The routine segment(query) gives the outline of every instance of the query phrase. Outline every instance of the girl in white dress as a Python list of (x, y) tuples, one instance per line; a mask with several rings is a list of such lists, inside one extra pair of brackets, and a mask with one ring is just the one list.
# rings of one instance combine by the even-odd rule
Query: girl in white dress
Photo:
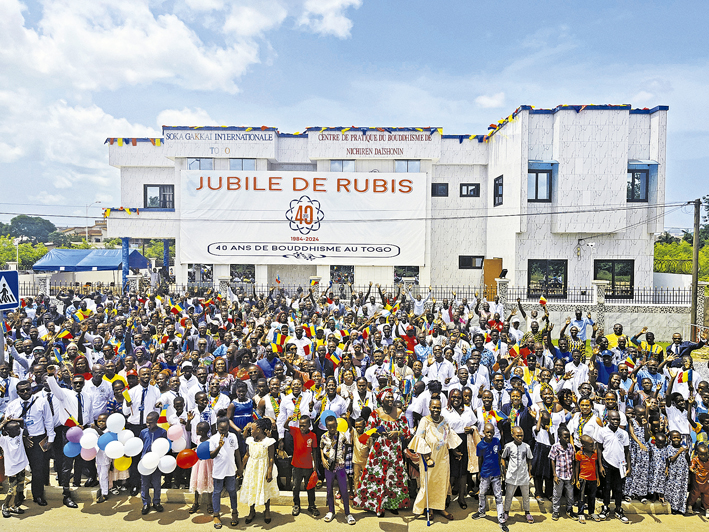
[(274, 446), (277, 441), (267, 435), (272, 429), (271, 419), (261, 418), (245, 427), (244, 432), (248, 449), (243, 460), (244, 468), (244, 478), (239, 497), (241, 501), (250, 507), (250, 513), (245, 520), (246, 524), (251, 523), (255, 517), (255, 505), (264, 505), (264, 520), (267, 524), (271, 522), (270, 507), (270, 499), (279, 495), (279, 491), (276, 481), (277, 475), (274, 471)]

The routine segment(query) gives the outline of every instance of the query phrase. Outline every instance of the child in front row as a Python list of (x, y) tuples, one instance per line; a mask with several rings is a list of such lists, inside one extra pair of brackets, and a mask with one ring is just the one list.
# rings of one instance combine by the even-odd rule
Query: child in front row
[(558, 520), (562, 494), (566, 491), (566, 513), (568, 517), (574, 518), (573, 507), (574, 496), (573, 492), (574, 452), (574, 447), (570, 442), (570, 432), (565, 426), (558, 429), (558, 441), (552, 445), (549, 455), (551, 461), (554, 486), (553, 490), (552, 511), (552, 520)]
[(600, 483), (600, 478), (598, 472), (598, 466), (597, 453), (595, 449), (595, 441), (589, 435), (584, 435), (580, 437), (582, 449), (576, 452), (575, 456), (574, 473), (575, 484), (579, 489), (579, 497), (577, 506), (578, 512), (578, 519), (580, 523), (585, 524), (584, 510), (588, 509), (589, 517), (598, 523), (601, 519), (595, 512), (595, 504), (597, 488)]
[(315, 455), (318, 446), (316, 434), (311, 431), (311, 418), (305, 414), (298, 419), (298, 428), (290, 426), (290, 422), (294, 419), (295, 415), (289, 417), (284, 423), (284, 428), (290, 432), (293, 440), (293, 454), (291, 462), (293, 475), (292, 489), (293, 493), (293, 501), (292, 516), (300, 515), (300, 494), (301, 486), (304, 482), (306, 487), (308, 502), (307, 512), (314, 517), (320, 516), (315, 504), (315, 488), (307, 489), (309, 480), (314, 471)]
[(506, 521), (511, 508), (512, 499), (517, 489), (521, 490), (523, 507), (527, 521), (531, 524), (534, 520), (530, 512), (529, 497), (529, 489), (530, 485), (532, 461), (533, 456), (530, 446), (523, 441), (524, 435), (523, 428), (516, 426), (512, 428), (511, 433), (513, 440), (504, 447), (501, 459), (502, 471), (505, 475), (506, 487), (504, 505), (505, 521)]
[(351, 436), (349, 430), (341, 434), (338, 430), (338, 419), (330, 415), (326, 420), (327, 431), (321, 437), (320, 445), (322, 462), (326, 478), (328, 511), (324, 519), (326, 523), (333, 520), (335, 514), (334, 493), (334, 485), (337, 481), (342, 497), (342, 501), (346, 517), (347, 523), (351, 525), (355, 524), (355, 519), (350, 512), (349, 505), (349, 498), (347, 488), (347, 479), (345, 467), (345, 461), (346, 445)]
[(696, 447), (696, 453), (691, 463), (690, 470), (692, 474), (692, 479), (690, 493), (687, 502), (688, 506), (692, 506), (700, 495), (705, 511), (705, 517), (709, 518), (709, 447), (704, 443), (699, 443)]
[(684, 514), (686, 509), (686, 504), (687, 500), (685, 496), (688, 484), (689, 476), (689, 466), (690, 460), (688, 448), (684, 445), (685, 437), (679, 431), (674, 430), (670, 432), (671, 449), (670, 456), (667, 458), (665, 472), (666, 477), (665, 492), (665, 498), (670, 505), (672, 514)]
[(495, 426), (490, 423), (485, 423), (483, 430), (483, 438), (478, 444), (476, 450), (478, 460), (480, 475), (479, 498), (479, 511), (472, 514), (470, 518), (475, 519), (485, 517), (486, 509), (486, 493), (490, 487), (495, 497), (498, 517), (498, 521), (503, 532), (509, 532), (509, 528), (506, 523), (502, 494), (501, 481), (500, 454), (500, 440), (495, 437)]
[[(207, 514), (213, 514), (213, 459), (210, 458), (206, 460), (200, 460), (191, 468), (190, 485), (190, 492), (194, 492), (194, 502), (188, 513), (192, 514), (198, 512), (200, 505), (200, 495), (207, 499)], [(196, 431), (199, 439), (197, 445), (204, 442), (209, 441), (210, 426), (207, 422), (201, 421), (196, 425)]]
[[(101, 504), (107, 500), (109, 491), (109, 472), (111, 464), (111, 459), (106, 456), (105, 451), (98, 449), (95, 460), (100, 488), (98, 491), (96, 502)], [(107, 422), (108, 414), (100, 414), (97, 418), (94, 427), (101, 436), (107, 431)]]
[(25, 469), (29, 464), (22, 438), (21, 428), (19, 422), (10, 418), (5, 418), (0, 424), (0, 447), (3, 451), (5, 474), (9, 480), (9, 489), (2, 507), (2, 516), (7, 519), (13, 514), (23, 514), (24, 510), (18, 505), (18, 499), (24, 491), (25, 481)]

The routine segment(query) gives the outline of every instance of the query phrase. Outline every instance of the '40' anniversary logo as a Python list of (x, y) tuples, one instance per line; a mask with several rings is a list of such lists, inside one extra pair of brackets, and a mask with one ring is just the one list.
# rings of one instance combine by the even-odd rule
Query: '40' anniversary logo
[(320, 229), (320, 223), (324, 218), (324, 214), (320, 207), (320, 201), (311, 199), (307, 196), (303, 194), (299, 199), (295, 199), (290, 202), (289, 208), (284, 215), (289, 222), (290, 229), (297, 231), (303, 235), (307, 235), (312, 232)]

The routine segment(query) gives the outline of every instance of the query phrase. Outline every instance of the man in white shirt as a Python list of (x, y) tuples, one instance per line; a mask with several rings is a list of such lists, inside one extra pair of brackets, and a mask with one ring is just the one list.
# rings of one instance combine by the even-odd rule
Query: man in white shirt
[(388, 368), (384, 368), (384, 355), (382, 349), (376, 349), (372, 355), (373, 363), (365, 372), (364, 376), (372, 389), (376, 388), (378, 385), (377, 377), (380, 375), (389, 373)]
[(285, 436), (285, 422), (289, 417), (294, 416), (294, 418), (289, 422), (289, 426), (298, 428), (301, 414), (309, 413), (309, 406), (312, 401), (312, 393), (308, 390), (303, 391), (303, 384), (299, 376), (292, 378), (291, 385), (292, 393), (288, 394), (282, 399), (277, 420), (277, 428), (281, 441)]
[(236, 475), (241, 472), (242, 462), (237, 438), (235, 434), (229, 432), (229, 421), (225, 418), (220, 418), (217, 423), (217, 433), (210, 437), (209, 442), (210, 457), (213, 461), (213, 468), (212, 473), (214, 485), (212, 504), (214, 515), (214, 526), (221, 528), (220, 509), (222, 491), (225, 487), (229, 495), (232, 512), (232, 521), (236, 521), (238, 514), (237, 506)]
[(439, 346), (435, 346), (433, 349), (434, 360), (427, 360), (423, 368), (422, 373), (424, 376), (427, 383), (434, 380), (439, 381), (445, 390), (448, 385), (455, 376), (455, 368), (453, 364), (444, 358), (443, 353), (443, 349)]
[[(159, 402), (160, 394), (159, 387), (150, 384), (150, 368), (141, 368), (139, 372), (139, 385), (128, 390), (130, 401), (125, 400), (123, 406), (123, 413), (127, 418), (126, 429), (131, 430), (135, 437), (140, 437), (140, 433), (146, 426), (146, 421), (148, 413), (156, 411), (159, 415), (159, 410), (154, 406)], [(131, 496), (137, 495), (140, 489), (141, 478), (138, 472), (138, 464), (139, 460), (133, 460), (130, 467), (129, 478), (127, 484), (130, 489)]]
[(606, 483), (603, 495), (603, 506), (599, 516), (604, 521), (610, 512), (609, 507), (612, 491), (614, 496), (615, 504), (615, 517), (625, 524), (629, 519), (624, 515), (622, 507), (623, 494), (622, 490), (623, 480), (630, 472), (629, 436), (627, 432), (619, 428), (621, 420), (619, 412), (613, 410), (608, 412), (608, 426), (596, 430), (595, 438), (599, 445), (599, 453), (602, 458), (600, 469), (600, 474), (605, 477)]
[(429, 286), (429, 291), (427, 296), (423, 301), (420, 294), (414, 297), (409, 286), (407, 289), (407, 293), (411, 300), (413, 304), (413, 311), (416, 316), (421, 316), (425, 311), (425, 304), (431, 299), (432, 295), (432, 287)]
[[(48, 473), (49, 458), (47, 452), (56, 438), (52, 413), (46, 400), (40, 393), (33, 397), (31, 391), (31, 384), (27, 381), (20, 381), (17, 386), (18, 398), (8, 404), (5, 414), (7, 418), (19, 419), (23, 420), (23, 427), (25, 435), (29, 439), (29, 443), (25, 445), (32, 473), (31, 489), (34, 502), (41, 506), (47, 505), (44, 495), (44, 480)], [(46, 437), (46, 444), (43, 449), (42, 443)]]
[[(78, 374), (73, 377), (71, 390), (66, 389), (59, 386), (54, 376), (48, 376), (47, 382), (56, 402), (55, 409), (58, 405), (62, 411), (60, 418), (65, 427), (61, 432), (61, 443), (62, 449), (68, 442), (67, 435), (67, 419), (71, 421), (82, 428), (87, 426), (93, 421), (92, 404), (89, 396), (83, 393), (85, 382), (83, 376)], [(76, 458), (63, 457), (60, 478), (60, 483), (63, 489), (63, 504), (70, 508), (77, 508), (76, 503), (72, 500), (69, 488), (70, 479), (75, 466), (80, 474), (85, 462), (79, 454)]]

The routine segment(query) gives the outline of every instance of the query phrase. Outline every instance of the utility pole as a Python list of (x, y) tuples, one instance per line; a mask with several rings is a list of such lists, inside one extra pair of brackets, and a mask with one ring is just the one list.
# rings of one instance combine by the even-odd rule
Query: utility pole
[[(700, 236), (700, 222), (701, 200), (699, 197), (698, 199), (694, 200), (694, 224), (693, 247), (692, 270), (692, 294), (691, 315), (690, 319), (692, 324), (697, 325), (697, 315), (698, 293), (699, 258)], [(697, 336), (699, 330), (697, 328)]]

